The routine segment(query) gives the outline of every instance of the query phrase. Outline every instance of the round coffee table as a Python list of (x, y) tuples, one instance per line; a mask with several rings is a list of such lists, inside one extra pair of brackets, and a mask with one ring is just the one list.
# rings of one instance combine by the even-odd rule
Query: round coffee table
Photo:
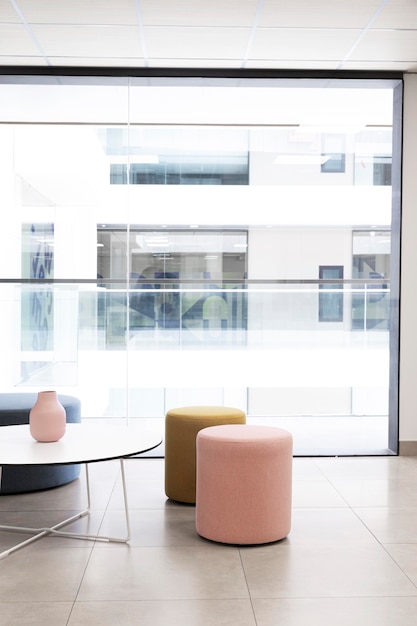
[[(40, 443), (31, 438), (28, 424), (0, 427), (0, 479), (2, 466), (24, 465), (29, 466), (50, 465), (85, 464), (86, 470), (87, 497), (88, 503), (86, 509), (50, 527), (44, 528), (31, 528), (0, 525), (0, 531), (4, 530), (36, 534), (34, 536), (0, 553), (0, 559), (22, 547), (42, 537), (50, 534), (81, 539), (118, 542), (127, 543), (130, 538), (130, 527), (124, 466), (124, 459), (151, 450), (161, 444), (162, 440), (157, 434), (144, 431), (136, 426), (126, 425), (115, 426), (103, 420), (93, 419), (89, 422), (73, 423), (66, 425), (66, 433), (60, 441), (51, 443)], [(58, 530), (62, 527), (90, 513), (90, 488), (88, 470), (88, 465), (93, 462), (107, 461), (118, 458), (120, 462), (126, 521), (127, 535), (122, 538), (74, 533)]]

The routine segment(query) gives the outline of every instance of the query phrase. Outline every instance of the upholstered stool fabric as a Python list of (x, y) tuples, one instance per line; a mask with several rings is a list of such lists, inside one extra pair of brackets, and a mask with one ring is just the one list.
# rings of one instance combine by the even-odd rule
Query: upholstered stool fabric
[(196, 506), (196, 530), (202, 537), (222, 543), (242, 545), (269, 543), (286, 537), (290, 531), (291, 523), (292, 489), (292, 456), (293, 444), (292, 435), (285, 430), (276, 427), (245, 425), (222, 425), (200, 430), (197, 436), (197, 483)]
[(246, 414), (238, 408), (215, 406), (193, 406), (170, 409), (166, 414), (165, 423), (165, 493), (168, 498), (181, 502), (195, 504), (196, 482), (196, 437), (199, 430), (211, 426), (222, 424), (246, 424)]

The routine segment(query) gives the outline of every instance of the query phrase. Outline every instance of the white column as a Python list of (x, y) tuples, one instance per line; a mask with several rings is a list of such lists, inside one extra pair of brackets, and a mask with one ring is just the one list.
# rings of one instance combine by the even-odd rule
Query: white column
[(402, 250), (401, 273), (401, 315), (400, 338), (400, 387), (399, 391), (400, 423), (400, 451), (408, 449), (417, 453), (417, 264), (416, 260), (417, 236), (417, 74), (405, 75), (404, 86), (404, 123), (403, 146), (403, 180), (402, 203)]

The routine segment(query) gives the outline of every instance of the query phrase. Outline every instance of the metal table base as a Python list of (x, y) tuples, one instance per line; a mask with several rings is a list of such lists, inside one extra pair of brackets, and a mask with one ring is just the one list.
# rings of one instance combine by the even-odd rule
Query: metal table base
[[(124, 458), (119, 458), (120, 462), (122, 481), (127, 536), (123, 537), (114, 537), (102, 535), (87, 534), (58, 530), (61, 528), (89, 514), (91, 510), (90, 485), (88, 466), (85, 462), (86, 474), (87, 502), (87, 508), (76, 514), (50, 527), (36, 528), (23, 527), (19, 526), (0, 525), (0, 531), (6, 531), (27, 533), (34, 533), (34, 536), (19, 543), (0, 553), (0, 559), (4, 558), (10, 554), (35, 541), (43, 537), (50, 535), (61, 537), (66, 537), (83, 540), (110, 542), (127, 543), (130, 539), (131, 534), (130, 523), (128, 508), (126, 484), (124, 464)], [(0, 468), (0, 480), (1, 478), (1, 466)]]

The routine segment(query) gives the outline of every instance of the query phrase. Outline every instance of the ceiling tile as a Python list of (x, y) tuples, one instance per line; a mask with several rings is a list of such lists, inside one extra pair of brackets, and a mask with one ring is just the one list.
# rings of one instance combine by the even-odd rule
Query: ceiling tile
[(234, 59), (226, 59), (218, 58), (214, 59), (178, 58), (171, 57), (165, 58), (156, 58), (148, 57), (148, 66), (151, 68), (213, 68), (215, 69), (222, 68), (241, 69), (242, 62), (240, 58)]
[(47, 62), (43, 56), (33, 56), (35, 55), (28, 56), (24, 56), (4, 55), (0, 54), (0, 66), (40, 66), (47, 67)]
[(0, 1), (0, 63), (7, 65), (55, 65), (131, 67), (163, 67), (315, 69), (349, 69), (415, 71), (417, 64), (417, 0), (310, 0), (153, 0), (14, 0)]
[(40, 51), (36, 46), (34, 42), (23, 25), (15, 24), (0, 24), (0, 55), (13, 56), (18, 56), (22, 55), (27, 56), (40, 56)]
[(255, 59), (251, 58), (246, 62), (245, 67), (247, 69), (261, 69), (306, 70), (312, 69), (329, 70), (337, 70), (339, 62), (338, 60), (329, 61), (305, 60), (304, 59), (298, 60), (285, 60)]
[(417, 58), (417, 31), (405, 30), (397, 31), (394, 30), (390, 31), (371, 31), (366, 34), (352, 53), (348, 60), (365, 61), (390, 61), (393, 59), (403, 62), (411, 62)]
[(335, 61), (344, 57), (353, 45), (360, 32), (353, 30), (336, 31), (317, 29), (280, 29), (257, 29), (249, 57), (251, 59), (303, 60), (318, 61)]
[(13, 7), (10, 2), (0, 2), (0, 22), (19, 22), (21, 21)]
[(135, 0), (89, 0), (46, 0), (15, 0), (26, 21), (32, 24), (80, 24), (115, 25), (119, 24), (134, 25), (138, 23), (135, 5)]
[(143, 57), (138, 28), (131, 26), (76, 26), (48, 25), (35, 25), (33, 29), (33, 33), (41, 45), (43, 50), (47, 56), (78, 57), (132, 57)]
[(358, 28), (362, 29), (366, 26), (380, 5), (382, 0), (350, 0), (346, 2), (331, 0), (295, 0), (280, 3), (275, 0), (264, 0), (259, 22), (259, 26), (307, 28), (328, 28), (335, 29)]
[(417, 29), (417, 4), (416, 0), (395, 0), (395, 2), (387, 2), (384, 8), (373, 25), (373, 28), (412, 28)]
[(145, 25), (196, 26), (251, 26), (255, 18), (258, 0), (178, 0), (174, 2), (170, 0), (141, 0), (140, 4), (143, 21)]
[(155, 59), (174, 57), (180, 59), (224, 59), (228, 58), (235, 59), (241, 59), (244, 54), (250, 34), (250, 30), (242, 28), (218, 28), (214, 29), (204, 28), (165, 28), (145, 27), (145, 37), (148, 56)]
[(349, 59), (343, 63), (340, 69), (346, 70), (369, 71), (384, 71), (407, 72), (417, 72), (417, 62), (411, 61), (405, 61), (401, 62), (388, 60), (388, 61), (379, 60), (365, 61), (367, 60), (354, 61)]
[(101, 56), (97, 57), (91, 56), (92, 57), (84, 56), (80, 57), (72, 56), (50, 56), (48, 59), (52, 67), (92, 67), (127, 68), (141, 68), (145, 67), (145, 61), (142, 57)]

